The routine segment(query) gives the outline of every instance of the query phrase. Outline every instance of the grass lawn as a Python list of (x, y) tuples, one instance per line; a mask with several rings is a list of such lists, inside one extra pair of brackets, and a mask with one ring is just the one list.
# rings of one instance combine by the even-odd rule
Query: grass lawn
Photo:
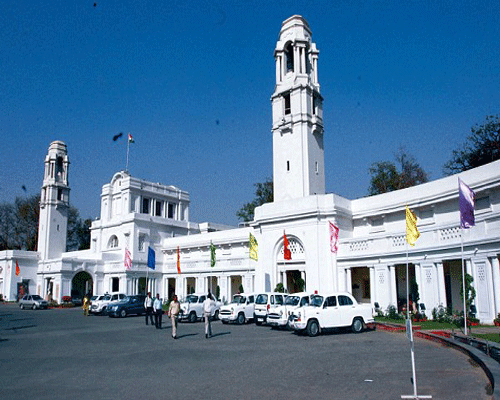
[[(459, 332), (459, 331), (463, 331), (463, 327), (458, 327), (452, 323), (444, 322), (440, 322), (429, 320), (421, 322), (412, 322), (413, 326), (420, 326), (422, 330), (451, 330)], [(386, 317), (375, 317), (375, 321), (380, 322), (385, 322), (389, 323), (405, 325), (405, 320), (403, 319), (396, 320), (390, 319)], [(491, 326), (489, 325), (479, 325), (479, 327), (484, 326)], [(473, 332), (474, 327), (470, 328)]]
[(500, 343), (500, 336), (498, 333), (494, 333), (482, 334), (472, 332), (471, 335), (476, 338), (486, 340), (488, 341)]

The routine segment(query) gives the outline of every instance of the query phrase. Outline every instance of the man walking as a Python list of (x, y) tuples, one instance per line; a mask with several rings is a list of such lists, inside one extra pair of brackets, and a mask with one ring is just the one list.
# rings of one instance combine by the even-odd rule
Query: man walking
[(148, 315), (152, 326), (153, 324), (153, 300), (151, 296), (151, 292), (148, 292), (144, 303), (144, 307), (146, 312), (146, 315), (145, 320), (147, 326), (148, 324)]
[(180, 311), (180, 303), (179, 303), (176, 295), (174, 295), (173, 299), (170, 303), (167, 315), (171, 318), (172, 330), (172, 337), (177, 340), (177, 321), (178, 315)]
[(204, 315), (205, 319), (205, 335), (207, 339), (212, 336), (211, 321), (211, 316), (215, 307), (215, 302), (212, 297), (211, 293), (209, 291), (206, 299), (203, 304)]
[(155, 323), (156, 329), (161, 329), (162, 321), (163, 308), (162, 307), (163, 305), (158, 293), (157, 294), (153, 304), (154, 314), (155, 312)]

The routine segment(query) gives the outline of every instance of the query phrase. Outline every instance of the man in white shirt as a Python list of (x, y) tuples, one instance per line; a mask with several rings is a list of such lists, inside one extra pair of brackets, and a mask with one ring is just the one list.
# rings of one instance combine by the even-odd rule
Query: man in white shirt
[(153, 300), (151, 296), (151, 292), (148, 292), (144, 303), (144, 307), (146, 312), (146, 317), (145, 321), (147, 326), (148, 324), (148, 315), (152, 326), (153, 324)]
[(211, 316), (215, 307), (215, 302), (212, 297), (211, 293), (209, 291), (206, 299), (203, 304), (204, 315), (205, 319), (205, 335), (207, 339), (212, 336), (211, 323)]
[(161, 329), (162, 321), (163, 308), (162, 307), (163, 305), (158, 293), (157, 293), (156, 297), (154, 301), (153, 306), (155, 317), (155, 323), (156, 329)]

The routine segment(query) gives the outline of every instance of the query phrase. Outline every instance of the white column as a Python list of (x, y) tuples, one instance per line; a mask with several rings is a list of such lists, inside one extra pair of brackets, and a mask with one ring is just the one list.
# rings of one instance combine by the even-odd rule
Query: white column
[(437, 270), (438, 288), (438, 303), (444, 307), (445, 308), (447, 307), (446, 292), (445, 281), (443, 263), (439, 262), (435, 264)]
[(346, 291), (352, 294), (352, 281), (351, 272), (351, 268), (347, 268), (346, 271)]
[(418, 289), (420, 298), (418, 302), (419, 303), (424, 302), (425, 292), (424, 288), (422, 283), (421, 268), (420, 264), (414, 264), (415, 274), (415, 279), (418, 286)]
[(277, 55), (276, 58), (276, 83), (280, 83), (281, 82), (280, 75), (280, 63), (281, 65), (280, 59), (281, 59), (280, 55)]
[(299, 47), (295, 46), (293, 46), (294, 58), (294, 73), (297, 74), (299, 73), (300, 69), (300, 58)]
[(500, 310), (500, 263), (498, 257), (494, 257), (489, 260), (491, 261), (493, 288), (493, 293), (495, 301), (495, 319)]
[(398, 307), (397, 296), (396, 274), (396, 269), (395, 265), (388, 266), (389, 270), (390, 288), (391, 300), (391, 304), (395, 306), (396, 308)]
[(377, 300), (379, 299), (375, 299), (377, 291), (376, 290), (375, 266), (373, 266), (369, 266), (370, 286), (370, 301), (372, 305), (377, 301), (380, 306), (380, 301)]
[(306, 51), (305, 47), (303, 47), (299, 50), (301, 50), (301, 58), (300, 56), (301, 63), (301, 73), (304, 74), (306, 73), (306, 65), (305, 58), (306, 56), (305, 49)]

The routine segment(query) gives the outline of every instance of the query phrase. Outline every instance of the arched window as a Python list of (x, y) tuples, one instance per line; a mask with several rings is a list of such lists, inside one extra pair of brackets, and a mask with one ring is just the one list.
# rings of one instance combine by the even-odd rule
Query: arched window
[(117, 248), (118, 246), (118, 239), (116, 235), (112, 235), (109, 240), (108, 243), (108, 248)]
[(285, 48), (286, 68), (286, 72), (294, 72), (294, 56), (292, 43), (288, 43)]

